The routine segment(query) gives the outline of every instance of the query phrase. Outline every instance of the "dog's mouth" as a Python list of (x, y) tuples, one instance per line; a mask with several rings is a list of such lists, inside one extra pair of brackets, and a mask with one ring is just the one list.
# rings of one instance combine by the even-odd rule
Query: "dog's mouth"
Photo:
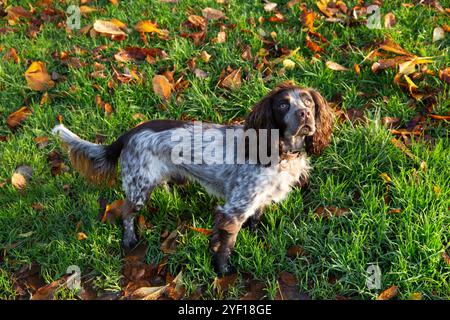
[(315, 128), (308, 125), (305, 125), (300, 127), (297, 133), (297, 135), (312, 136), (315, 132)]

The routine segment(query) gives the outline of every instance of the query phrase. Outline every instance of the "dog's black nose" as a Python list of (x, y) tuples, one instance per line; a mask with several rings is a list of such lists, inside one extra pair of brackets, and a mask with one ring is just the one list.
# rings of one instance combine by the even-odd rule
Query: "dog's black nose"
[(297, 111), (297, 115), (301, 120), (305, 120), (311, 117), (311, 112), (310, 110), (302, 109)]

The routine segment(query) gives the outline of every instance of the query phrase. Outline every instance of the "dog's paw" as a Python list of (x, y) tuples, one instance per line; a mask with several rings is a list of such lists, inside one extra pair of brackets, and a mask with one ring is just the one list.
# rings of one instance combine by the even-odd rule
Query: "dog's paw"
[(219, 255), (215, 254), (213, 256), (213, 268), (218, 277), (222, 277), (231, 274), (236, 273), (236, 269), (232, 266), (228, 258), (224, 261)]

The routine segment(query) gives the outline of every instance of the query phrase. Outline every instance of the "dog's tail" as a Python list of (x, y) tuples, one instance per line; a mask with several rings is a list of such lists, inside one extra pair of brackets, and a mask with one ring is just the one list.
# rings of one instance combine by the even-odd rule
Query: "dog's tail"
[(123, 145), (118, 141), (109, 146), (100, 145), (83, 140), (64, 126), (61, 124), (54, 127), (51, 134), (58, 135), (62, 140), (64, 145), (68, 147), (69, 156), (72, 164), (79, 173), (87, 179), (90, 183), (101, 184), (105, 183), (110, 186), (114, 184), (116, 175), (118, 158), (119, 158)]

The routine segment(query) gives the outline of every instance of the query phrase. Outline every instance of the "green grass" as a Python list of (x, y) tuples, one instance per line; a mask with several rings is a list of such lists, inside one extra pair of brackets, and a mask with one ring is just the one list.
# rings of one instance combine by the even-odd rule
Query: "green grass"
[[(21, 194), (9, 183), (0, 189), (0, 248), (8, 248), (0, 269), (0, 299), (13, 299), (14, 295), (12, 274), (25, 265), (35, 261), (42, 266), (42, 274), (47, 283), (62, 276), (70, 264), (95, 274), (94, 284), (98, 290), (120, 290), (122, 258), (120, 226), (111, 226), (98, 221), (98, 196), (111, 201), (125, 197), (120, 187), (102, 190), (88, 184), (73, 170), (53, 178), (46, 154), (60, 147), (54, 138), (44, 149), (38, 149), (33, 139), (38, 136), (49, 136), (59, 113), (67, 126), (84, 139), (94, 141), (97, 133), (105, 135), (107, 144), (140, 121), (131, 117), (140, 112), (148, 119), (189, 117), (204, 121), (225, 122), (241, 117), (279, 81), (291, 79), (303, 86), (316, 87), (328, 100), (336, 93), (342, 94), (342, 109), (354, 108), (363, 110), (368, 119), (365, 125), (357, 125), (347, 122), (337, 125), (332, 143), (323, 155), (312, 160), (314, 167), (310, 185), (306, 191), (294, 190), (285, 202), (267, 209), (258, 233), (245, 229), (239, 235), (233, 262), (239, 272), (247, 272), (267, 284), (267, 298), (275, 297), (278, 275), (285, 270), (294, 273), (299, 281), (300, 290), (315, 299), (331, 299), (338, 295), (361, 299), (374, 299), (382, 290), (369, 290), (365, 284), (366, 268), (376, 262), (382, 270), (382, 289), (397, 284), (400, 299), (407, 299), (412, 293), (419, 292), (427, 299), (450, 299), (450, 268), (440, 256), (450, 245), (450, 148), (448, 122), (427, 120), (428, 133), (434, 142), (415, 142), (410, 147), (413, 154), (427, 163), (427, 169), (423, 170), (390, 142), (392, 135), (381, 124), (381, 117), (399, 117), (403, 126), (423, 107), (419, 103), (412, 107), (406, 104), (410, 98), (393, 81), (395, 70), (372, 74), (369, 62), (362, 63), (360, 76), (352, 72), (335, 72), (326, 68), (325, 61), (331, 60), (352, 68), (355, 63), (361, 63), (370, 50), (368, 46), (390, 36), (404, 48), (417, 55), (437, 57), (430, 68), (436, 72), (450, 65), (449, 36), (439, 42), (431, 43), (433, 29), (448, 22), (448, 17), (429, 7), (419, 6), (408, 8), (401, 6), (402, 1), (385, 1), (381, 13), (394, 12), (398, 22), (393, 29), (371, 30), (364, 26), (348, 27), (316, 19), (315, 27), (331, 42), (319, 62), (309, 63), (313, 54), (305, 45), (306, 32), (299, 21), (300, 10), (296, 7), (289, 10), (280, 5), (288, 22), (276, 24), (267, 22), (253, 26), (247, 23), (247, 18), (269, 17), (260, 1), (229, 1), (229, 5), (219, 5), (214, 1), (180, 1), (176, 5), (152, 1), (121, 1), (117, 8), (105, 0), (91, 2), (104, 10), (82, 18), (82, 26), (98, 19), (117, 18), (131, 27), (143, 19), (154, 20), (171, 34), (171, 40), (149, 39), (149, 46), (163, 48), (170, 57), (153, 65), (146, 63), (136, 66), (146, 79), (142, 84), (116, 85), (113, 91), (108, 90), (107, 83), (113, 76), (110, 66), (119, 67), (113, 56), (121, 47), (145, 45), (134, 30), (121, 42), (75, 34), (70, 37), (52, 24), (45, 24), (35, 39), (27, 38), (24, 24), (17, 27), (19, 31), (0, 36), (1, 56), (12, 46), (21, 58), (20, 64), (0, 59), (0, 135), (8, 135), (8, 142), (0, 142), (0, 181), (10, 178), (16, 167), (25, 163), (35, 170), (25, 194)], [(160, 234), (164, 230), (174, 230), (183, 219), (195, 227), (212, 228), (212, 211), (217, 200), (209, 196), (198, 186), (192, 184), (185, 188), (176, 187), (172, 194), (160, 188), (152, 194), (150, 202), (157, 212), (140, 212), (155, 226), (141, 237), (149, 246), (147, 261), (156, 263), (162, 259)], [(213, 274), (207, 236), (188, 230), (181, 238), (176, 253), (169, 256), (169, 268), (174, 274), (182, 268), (188, 293), (202, 285), (205, 298), (238, 298), (244, 293), (242, 279), (227, 293), (218, 295), (213, 289)], [(260, 27), (267, 33), (276, 31), (279, 44), (291, 49), (300, 48), (296, 68), (280, 75), (276, 66), (270, 79), (264, 83), (252, 63), (242, 59), (240, 45), (250, 45), (254, 56), (263, 45), (255, 35), (240, 31), (245, 28), (256, 32)], [(191, 41), (178, 36), (182, 23), (187, 19), (187, 10), (201, 15), (201, 9), (207, 6), (222, 9), (236, 28), (228, 31), (225, 44), (213, 44), (209, 42), (220, 29), (210, 21), (206, 43), (196, 48)], [(190, 70), (185, 72), (190, 88), (161, 108), (161, 100), (153, 93), (151, 78), (161, 70), (175, 66), (178, 76), (187, 66), (187, 61), (204, 50), (213, 56), (207, 65), (197, 58), (197, 67), (209, 73), (208, 79), (197, 79)], [(68, 77), (50, 90), (51, 104), (40, 106), (42, 93), (29, 90), (23, 75), (30, 61), (44, 61), (48, 69)], [(107, 79), (91, 79), (94, 60), (90, 54), (79, 57), (89, 65), (75, 70), (51, 58), (51, 52), (70, 51), (75, 47), (91, 50), (103, 43), (109, 46), (104, 53)], [(220, 72), (229, 65), (243, 68), (246, 78), (238, 91), (228, 92), (217, 86)], [(442, 89), (437, 98), (436, 113), (445, 114), (450, 111), (449, 87), (436, 77), (427, 77), (429, 87)], [(25, 104), (34, 111), (17, 133), (11, 133), (6, 125), (7, 115)], [(347, 216), (322, 219), (313, 214), (317, 207), (327, 205), (351, 209)], [(286, 257), (286, 251), (293, 244), (303, 247), (308, 255), (291, 260)], [(108, 117), (94, 103), (97, 94), (114, 107), (114, 113)], [(387, 173), (392, 179), (389, 191), (390, 205), (384, 203), (386, 187), (380, 173)], [(76, 224), (81, 221), (81, 229), (89, 238), (78, 242)], [(36, 212), (31, 206), (38, 201), (45, 208)], [(401, 214), (388, 214), (390, 208), (401, 208)], [(70, 292), (62, 292), (57, 298), (73, 298)], [(9, 1), (10, 4), (27, 6), (27, 1)], [(308, 7), (318, 11), (314, 1), (306, 1)], [(70, 193), (63, 191), (63, 185), (70, 185)], [(444, 7), (449, 7), (449, 1), (440, 1)], [(336, 283), (329, 283), (329, 277), (336, 277)], [(0, 28), (8, 22), (0, 20)], [(346, 1), (349, 6), (357, 1)]]

